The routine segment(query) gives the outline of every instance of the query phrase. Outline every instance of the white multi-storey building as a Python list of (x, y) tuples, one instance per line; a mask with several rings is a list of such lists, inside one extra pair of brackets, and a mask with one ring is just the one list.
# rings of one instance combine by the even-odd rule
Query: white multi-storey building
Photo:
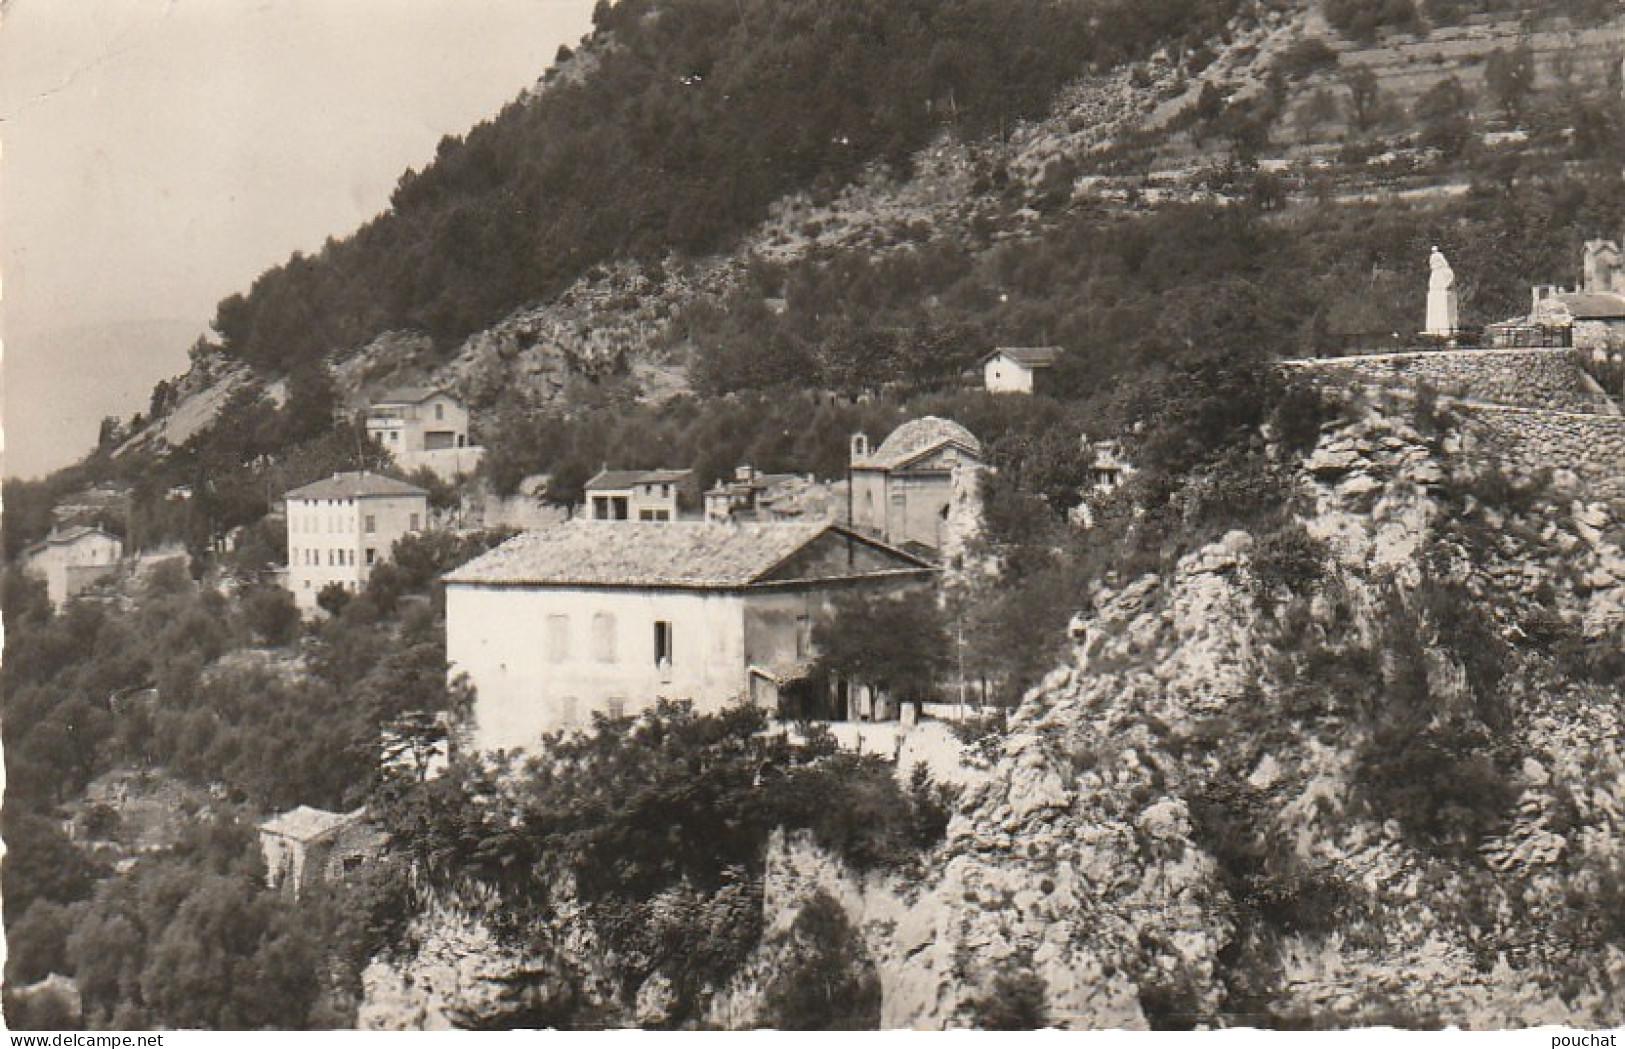
[(374, 565), (388, 558), (396, 540), (425, 528), (429, 517), (426, 491), (390, 477), (364, 471), (343, 473), (287, 492), (288, 582), (299, 607), (307, 612), (317, 607), (317, 595), (333, 582), (354, 593), (364, 587)]
[(462, 448), (468, 445), (468, 412), (461, 402), (444, 391), (430, 388), (404, 388), (391, 391), (372, 402), (366, 421), (367, 434), (393, 454), (412, 453)]

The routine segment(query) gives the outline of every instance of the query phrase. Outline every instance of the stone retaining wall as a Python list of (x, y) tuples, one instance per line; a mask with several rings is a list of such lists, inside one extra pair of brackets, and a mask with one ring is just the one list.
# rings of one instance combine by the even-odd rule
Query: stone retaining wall
[(1533, 474), (1543, 470), (1569, 470), (1585, 484), (1591, 499), (1625, 499), (1625, 417), (1522, 409), (1500, 406), (1459, 404), (1491, 453), (1500, 457), (1503, 466), (1513, 473)]
[(1413, 389), (1424, 382), (1441, 392), (1468, 401), (1569, 412), (1602, 411), (1605, 399), (1599, 397), (1585, 375), (1575, 351), (1563, 349), (1484, 350), (1474, 349), (1380, 354), (1283, 362), (1288, 369), (1370, 383), (1397, 384)]

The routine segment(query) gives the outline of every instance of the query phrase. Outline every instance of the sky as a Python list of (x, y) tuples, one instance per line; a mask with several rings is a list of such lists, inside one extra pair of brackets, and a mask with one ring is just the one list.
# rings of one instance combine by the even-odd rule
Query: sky
[(383, 209), (401, 172), (427, 163), (440, 139), (488, 117), (541, 76), (561, 42), (574, 45), (589, 28), (593, 0), (0, 0), (0, 337), (3, 341), (4, 474), (31, 477), (75, 460), (93, 445), (101, 417), (144, 411), (153, 383), (184, 371), (187, 348), (207, 327), (217, 303), (296, 250), (314, 251), (330, 236), (342, 237)]

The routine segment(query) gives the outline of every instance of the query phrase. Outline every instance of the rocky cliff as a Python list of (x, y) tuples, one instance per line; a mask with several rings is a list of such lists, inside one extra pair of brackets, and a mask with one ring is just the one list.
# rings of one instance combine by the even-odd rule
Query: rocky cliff
[[(937, 1028), (969, 1025), (997, 979), (1015, 972), (1043, 982), (1049, 1022), (1068, 1027), (1437, 1025), (1619, 1024), (1625, 1014), (1625, 947), (1618, 922), (1625, 855), (1625, 697), (1617, 677), (1564, 675), (1528, 637), (1537, 630), (1565, 631), (1596, 649), (1619, 644), (1625, 504), (1588, 502), (1584, 492), (1545, 492), (1512, 509), (1447, 494), (1481, 472), (1470, 436), (1425, 433), (1398, 415), (1364, 408), (1354, 421), (1332, 429), (1300, 466), (1301, 524), (1327, 555), (1313, 578), (1279, 586), (1274, 539), (1236, 530), (1182, 559), (1174, 572), (1100, 592), (1076, 625), (1075, 657), (1025, 698), (983, 781), (970, 789), (924, 879), (883, 883), (854, 876), (800, 842), (778, 852), (766, 902), (778, 925), (815, 889), (842, 900), (883, 980), (882, 1026)], [(1509, 639), (1503, 668), (1489, 682), (1435, 598), (1453, 586), (1484, 615), (1489, 640)], [(1489, 777), (1449, 800), (1421, 763), (1454, 762), (1456, 774)], [(1396, 717), (1430, 744), (1416, 755), (1390, 730)], [(1471, 722), (1491, 732), (1472, 747), (1446, 739)], [(1410, 668), (1395, 623), (1414, 633)], [(1500, 715), (1463, 713), (1490, 703)], [(1397, 702), (1423, 710), (1373, 710)]]

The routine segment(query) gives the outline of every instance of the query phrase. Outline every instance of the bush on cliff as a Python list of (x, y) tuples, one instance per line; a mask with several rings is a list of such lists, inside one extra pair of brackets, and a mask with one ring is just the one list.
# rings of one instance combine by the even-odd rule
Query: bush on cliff
[(1041, 976), (1029, 969), (1010, 967), (999, 973), (986, 993), (971, 1003), (972, 1025), (982, 1030), (1018, 1031), (1043, 1029), (1049, 1022), (1047, 998), (1048, 986)]
[(765, 991), (767, 1024), (782, 1030), (873, 1030), (879, 1027), (882, 1000), (879, 976), (857, 930), (852, 926), (837, 901), (820, 890), (803, 905), (786, 938), (785, 954)]
[(664, 702), (638, 718), (597, 718), (591, 731), (551, 738), (543, 754), (520, 769), (505, 761), (459, 762), (448, 774), (426, 783), (386, 782), (378, 800), (397, 850), (417, 865), (424, 888), (467, 898), (500, 936), (522, 943), (559, 935), (555, 918), (563, 904), (577, 904), (616, 977), (623, 1007), (656, 972), (671, 982), (675, 996), (666, 1019), (673, 1024), (697, 1015), (707, 990), (716, 987), (741, 964), (759, 939), (760, 889), (770, 838), (777, 829), (809, 831), (817, 843), (860, 870), (908, 864), (939, 834), (943, 796), (925, 781), (906, 792), (880, 757), (837, 752), (827, 735), (799, 745), (768, 729), (763, 711), (743, 705), (714, 714), (697, 714), (688, 704)]

